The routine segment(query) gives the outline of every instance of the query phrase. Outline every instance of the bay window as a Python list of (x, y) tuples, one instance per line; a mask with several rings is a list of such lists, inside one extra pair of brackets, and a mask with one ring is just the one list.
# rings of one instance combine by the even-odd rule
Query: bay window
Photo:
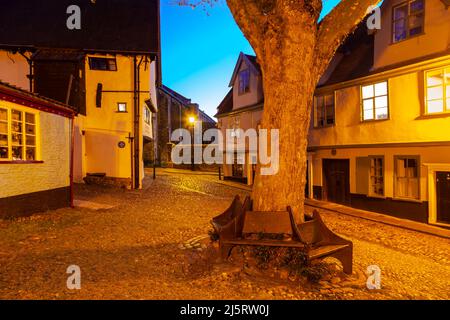
[(33, 161), (37, 159), (37, 132), (36, 128), (37, 118), (37, 114), (18, 110), (13, 108), (9, 109), (9, 108), (0, 107), (0, 161)]

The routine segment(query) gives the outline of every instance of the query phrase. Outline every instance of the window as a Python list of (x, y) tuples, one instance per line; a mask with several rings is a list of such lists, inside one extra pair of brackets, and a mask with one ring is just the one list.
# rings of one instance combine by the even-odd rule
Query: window
[(362, 86), (362, 121), (373, 120), (383, 120), (388, 119), (389, 114), (388, 107), (388, 81), (380, 82), (380, 83)]
[(239, 94), (244, 94), (250, 92), (250, 71), (248, 69), (241, 71), (239, 74)]
[(144, 122), (150, 125), (151, 123), (151, 117), (152, 117), (150, 109), (146, 106), (144, 108)]
[(37, 138), (36, 137), (36, 114), (13, 109), (0, 108), (0, 160), (25, 161), (33, 161), (37, 159), (36, 142)]
[(429, 114), (446, 112), (450, 112), (450, 67), (447, 68), (426, 72), (426, 113)]
[(314, 110), (314, 127), (318, 128), (322, 127), (331, 126), (335, 124), (335, 99), (334, 94), (332, 94), (319, 96), (315, 97)]
[(117, 112), (122, 113), (128, 112), (127, 111), (127, 104), (125, 103), (118, 103), (118, 108)]
[(393, 8), (393, 43), (398, 42), (414, 36), (423, 33), (424, 27), (424, 0), (415, 0), (411, 1), (408, 1)]
[(116, 59), (114, 58), (96, 58), (90, 57), (89, 60), (89, 65), (91, 70), (112, 71), (117, 71), (117, 66)]
[(418, 157), (405, 157), (401, 156), (395, 158), (395, 194), (397, 198), (412, 199), (419, 200), (419, 159)]
[(374, 196), (384, 196), (384, 157), (370, 157), (370, 184), (369, 195)]

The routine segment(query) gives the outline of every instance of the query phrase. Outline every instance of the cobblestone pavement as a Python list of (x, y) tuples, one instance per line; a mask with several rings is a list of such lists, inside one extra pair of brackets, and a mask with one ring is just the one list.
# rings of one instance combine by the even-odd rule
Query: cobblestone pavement
[[(245, 191), (218, 184), (212, 175), (163, 174), (144, 191), (128, 191), (77, 185), (77, 194), (80, 199), (115, 206), (110, 210), (63, 209), (26, 219), (0, 222), (0, 299), (301, 299), (450, 299), (450, 241), (435, 237), (321, 210), (324, 220), (335, 231), (351, 239), (354, 243), (355, 272), (351, 277), (344, 277), (338, 268), (333, 275), (328, 275), (317, 285), (299, 283), (290, 278), (282, 280), (277, 277), (262, 277), (229, 264), (210, 263), (208, 254), (214, 255), (206, 236), (209, 229), (209, 220), (227, 207), (235, 194), (246, 196)], [(366, 279), (365, 270), (370, 265), (378, 265), (382, 271), (382, 290), (369, 291), (365, 285)], [(78, 265), (81, 269), (82, 289), (73, 291), (66, 289), (67, 269), (71, 265)]]

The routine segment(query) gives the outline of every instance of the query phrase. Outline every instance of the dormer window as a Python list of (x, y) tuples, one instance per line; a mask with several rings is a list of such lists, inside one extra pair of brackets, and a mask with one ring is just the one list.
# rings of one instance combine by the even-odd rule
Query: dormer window
[(393, 8), (393, 43), (408, 39), (408, 38), (422, 34), (424, 31), (424, 0), (411, 0), (403, 3)]
[(243, 94), (250, 92), (250, 72), (247, 68), (246, 70), (242, 70), (239, 74), (239, 93), (240, 95)]

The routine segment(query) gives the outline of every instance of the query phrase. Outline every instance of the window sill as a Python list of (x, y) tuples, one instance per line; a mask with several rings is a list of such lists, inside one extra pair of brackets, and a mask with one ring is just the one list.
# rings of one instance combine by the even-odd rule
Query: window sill
[(336, 124), (331, 124), (333, 125), (329, 125), (321, 126), (313, 127), (313, 129), (317, 130), (321, 129), (332, 128), (336, 126)]
[(19, 160), (11, 161), (4, 161), (0, 160), (0, 165), (5, 164), (42, 164), (45, 162), (43, 161), (23, 161)]
[(423, 30), (421, 33), (411, 36), (409, 36), (404, 39), (397, 41), (394, 42), (391, 37), (390, 45), (394, 45), (405, 42), (406, 41), (426, 35), (425, 34), (425, 33)]
[(360, 122), (361, 124), (368, 123), (372, 123), (383, 122), (388, 121), (391, 119), (389, 118), (385, 119), (381, 119), (365, 120), (361, 120)]
[(417, 203), (422, 203), (422, 201), (418, 199), (401, 198), (400, 198), (395, 197), (391, 199), (394, 201), (408, 202)]
[(372, 195), (367, 195), (367, 198), (371, 198), (375, 199), (386, 200), (387, 198), (386, 196)]
[(415, 118), (415, 120), (422, 120), (438, 118), (445, 118), (450, 117), (450, 112), (442, 112), (440, 113), (433, 113), (420, 115), (419, 117)]

